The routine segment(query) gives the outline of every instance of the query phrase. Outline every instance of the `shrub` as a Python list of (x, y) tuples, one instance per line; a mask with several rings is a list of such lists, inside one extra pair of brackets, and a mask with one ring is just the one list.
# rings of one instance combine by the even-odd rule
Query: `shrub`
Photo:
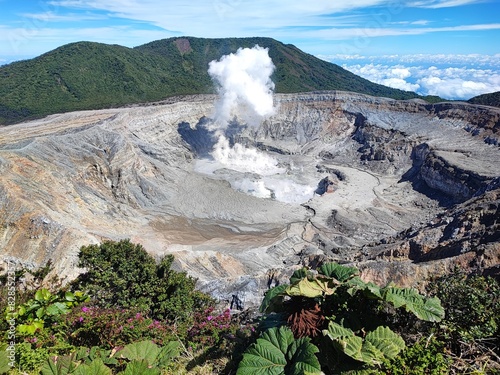
[(195, 290), (196, 280), (188, 276), (183, 272), (178, 272), (171, 269), (172, 264), (174, 259), (172, 255), (167, 255), (157, 264), (141, 245), (132, 244), (128, 239), (117, 242), (110, 241), (97, 245), (85, 246), (81, 248), (79, 256), (79, 267), (84, 267), (87, 271), (78, 277), (73, 284), (75, 288), (80, 288), (88, 292), (97, 306), (104, 308), (128, 308), (132, 307), (149, 314), (153, 319), (174, 321), (183, 326), (191, 322), (193, 312), (203, 309), (214, 302), (207, 295)]
[(446, 310), (446, 316), (437, 329), (432, 330), (444, 344), (449, 355), (453, 360), (452, 368), (455, 373), (475, 373), (487, 369), (487, 373), (500, 373), (500, 285), (496, 279), (477, 275), (468, 275), (457, 269), (453, 273), (435, 279), (427, 286), (430, 293), (440, 298)]
[(448, 335), (463, 340), (468, 341), (498, 336), (500, 325), (500, 286), (496, 280), (490, 277), (485, 277), (477, 275), (468, 276), (456, 269), (452, 274), (440, 277), (432, 281), (428, 287), (429, 292), (441, 299), (446, 311), (446, 318), (444, 322)]
[(445, 344), (437, 339), (434, 335), (427, 338), (423, 338), (409, 347), (399, 355), (391, 360), (384, 363), (382, 373), (389, 375), (445, 375), (450, 373), (451, 358), (445, 354)]
[(176, 339), (175, 332), (175, 328), (157, 320), (148, 317), (136, 310), (111, 308), (91, 307), (85, 306), (67, 315), (62, 323), (69, 334), (67, 339), (72, 345), (89, 347), (98, 346), (103, 348), (110, 349), (126, 345), (135, 341), (148, 339), (157, 344), (162, 345), (168, 341)]
[(224, 335), (234, 334), (239, 327), (231, 321), (230, 309), (226, 309), (222, 314), (214, 314), (214, 308), (212, 307), (202, 312), (199, 312), (194, 315), (194, 321), (193, 325), (188, 332), (188, 340), (194, 343), (198, 343), (209, 346), (217, 345)]

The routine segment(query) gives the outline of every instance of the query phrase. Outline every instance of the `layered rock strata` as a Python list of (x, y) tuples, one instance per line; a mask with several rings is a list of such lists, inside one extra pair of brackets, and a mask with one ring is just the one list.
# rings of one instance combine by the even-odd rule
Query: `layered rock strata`
[(235, 295), (248, 305), (258, 303), (267, 288), (303, 264), (313, 265), (328, 258), (361, 266), (365, 278), (384, 282), (394, 280), (405, 285), (415, 285), (427, 275), (447, 271), (456, 264), (476, 270), (495, 273), (498, 256), (498, 179), (500, 175), (500, 151), (498, 144), (500, 110), (461, 103), (428, 104), (417, 100), (399, 101), (344, 92), (324, 92), (275, 96), (277, 112), (256, 129), (237, 122), (225, 133), (232, 142), (256, 148), (277, 161), (283, 181), (294, 181), (314, 192), (304, 202), (290, 202), (275, 195), (262, 199), (234, 185), (234, 179), (263, 181), (265, 177), (232, 171), (230, 166), (212, 173), (199, 172), (199, 158), (209, 159), (215, 140), (202, 125), (213, 116), (215, 96), (186, 97), (154, 105), (53, 115), (41, 120), (0, 128), (0, 246), (2, 257), (33, 267), (53, 260), (56, 274), (69, 281), (80, 272), (75, 266), (81, 245), (125, 238), (140, 243), (157, 258), (171, 252), (176, 258), (175, 266), (198, 278), (200, 288), (225, 301)]

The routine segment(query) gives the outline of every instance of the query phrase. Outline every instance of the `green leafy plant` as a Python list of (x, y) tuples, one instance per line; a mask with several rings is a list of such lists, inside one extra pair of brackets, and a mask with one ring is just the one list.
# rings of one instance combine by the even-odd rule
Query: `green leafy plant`
[(445, 350), (445, 344), (437, 339), (434, 335), (428, 337), (424, 337), (412, 345), (407, 347), (407, 349), (399, 355), (392, 358), (384, 362), (380, 374), (401, 375), (445, 375), (450, 373), (450, 367), (452, 362), (451, 358), (446, 355)]
[(172, 341), (161, 347), (148, 340), (137, 342), (126, 346), (119, 352), (120, 358), (125, 358), (131, 361), (146, 361), (149, 367), (154, 367), (163, 368), (174, 358), (180, 355), (180, 343), (176, 341)]
[(451, 273), (431, 280), (427, 287), (429, 293), (440, 298), (447, 313), (445, 318), (436, 329), (431, 331), (445, 346), (448, 356), (452, 358), (452, 369), (457, 373), (471, 373), (483, 368), (492, 373), (500, 373), (500, 284), (495, 278), (478, 275), (467, 275), (458, 268)]
[(82, 361), (83, 363), (88, 365), (97, 360), (101, 360), (103, 364), (110, 365), (117, 365), (118, 361), (114, 354), (116, 353), (116, 349), (110, 350), (106, 350), (97, 346), (90, 347), (92, 348), (80, 347), (76, 352), (76, 360)]
[(0, 344), (0, 374), (3, 374), (8, 372), (11, 368), (11, 361), (9, 358), (9, 352), (7, 351), (8, 345), (6, 344)]
[(67, 314), (75, 306), (89, 300), (88, 296), (78, 291), (76, 292), (62, 291), (57, 294), (53, 294), (47, 289), (43, 288), (36, 291), (34, 298), (21, 305), (12, 313), (6, 312), (7, 318), (14, 317), (20, 323), (17, 327), (18, 333), (32, 335), (37, 331), (57, 321), (61, 315)]
[(323, 369), (329, 372), (342, 371), (343, 369), (368, 368), (379, 365), (395, 357), (406, 347), (402, 337), (390, 328), (391, 321), (387, 319), (388, 307), (395, 309), (403, 309), (422, 320), (430, 322), (440, 322), (444, 316), (444, 310), (437, 297), (427, 298), (411, 288), (399, 288), (391, 284), (383, 287), (361, 280), (357, 268), (344, 266), (334, 263), (328, 263), (321, 266), (316, 273), (303, 269), (294, 272), (290, 279), (290, 284), (282, 284), (267, 291), (260, 308), (261, 313), (269, 314), (264, 320), (262, 328), (288, 326), (297, 340), (308, 336), (318, 346)]
[[(180, 343), (175, 341), (170, 342), (161, 347), (148, 340), (132, 343), (117, 351), (116, 350), (104, 351), (97, 347), (89, 348), (81, 348), (77, 351), (65, 356), (54, 356), (46, 360), (41, 370), (42, 375), (111, 375), (115, 369), (114, 373), (134, 375), (151, 374), (155, 374), (159, 375), (162, 369), (166, 368), (173, 358), (179, 356), (179, 351)], [(123, 371), (118, 370), (125, 367)]]
[(111, 369), (105, 365), (102, 359), (97, 358), (87, 364), (82, 364), (77, 367), (73, 373), (75, 375), (111, 375), (112, 373)]
[(260, 338), (246, 350), (240, 363), (236, 375), (281, 375), (320, 374), (321, 370), (319, 362), (315, 355), (318, 351), (317, 347), (311, 343), (309, 337), (303, 337), (296, 340), (291, 330), (287, 327), (277, 327), (266, 330)]
[(22, 342), (15, 345), (16, 351), (16, 366), (22, 371), (31, 371), (38, 370), (42, 364), (50, 357), (49, 351), (45, 348), (33, 348), (31, 344), (26, 342)]
[(500, 332), (500, 285), (496, 280), (490, 277), (486, 277), (475, 275), (468, 276), (456, 269), (454, 273), (437, 278), (430, 283), (428, 287), (429, 293), (435, 295), (442, 300), (447, 312), (447, 316), (444, 322), (449, 335), (454, 336), (466, 341), (491, 337)]

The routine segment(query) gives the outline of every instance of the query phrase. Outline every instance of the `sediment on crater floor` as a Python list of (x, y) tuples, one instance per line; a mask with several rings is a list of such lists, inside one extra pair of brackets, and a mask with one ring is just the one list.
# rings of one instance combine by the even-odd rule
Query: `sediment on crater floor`
[[(343, 92), (275, 95), (276, 112), (258, 127), (248, 126), (236, 115), (225, 131), (228, 145), (222, 145), (209, 125), (214, 110), (215, 96), (188, 97), (178, 102), (107, 110), (66, 113), (0, 129), (0, 246), (3, 256), (29, 266), (41, 265), (52, 259), (56, 268), (54, 272), (69, 280), (79, 272), (75, 267), (80, 245), (127, 238), (140, 243), (156, 257), (174, 253), (177, 266), (199, 279), (199, 287), (224, 301), (235, 295), (247, 304), (258, 303), (268, 286), (270, 272), (274, 281), (284, 278), (296, 268), (330, 259), (360, 265), (366, 278), (415, 285), (427, 274), (443, 272), (456, 265), (493, 274), (498, 263), (498, 188), (500, 149), (492, 140), (498, 137), (499, 110), (460, 103), (429, 104), (417, 100), (399, 101)], [(227, 164), (212, 157), (216, 146), (226, 153)]]

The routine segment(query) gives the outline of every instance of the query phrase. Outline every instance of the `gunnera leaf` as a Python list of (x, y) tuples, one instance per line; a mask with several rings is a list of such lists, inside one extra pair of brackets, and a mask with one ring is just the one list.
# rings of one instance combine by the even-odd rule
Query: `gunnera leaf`
[(282, 305), (284, 296), (283, 294), (286, 289), (290, 286), (286, 284), (282, 284), (269, 289), (266, 293), (259, 309), (260, 312), (263, 313), (280, 312)]
[(370, 343), (382, 353), (385, 358), (391, 359), (396, 357), (406, 346), (404, 341), (399, 334), (395, 333), (389, 327), (379, 326), (375, 330), (368, 333), (365, 338), (365, 341)]
[(66, 375), (71, 373), (75, 370), (77, 366), (74, 362), (75, 357), (73, 354), (68, 356), (57, 356), (49, 358), (42, 367), (41, 372), (42, 375)]
[(160, 350), (156, 344), (149, 340), (145, 340), (143, 341), (137, 342), (126, 345), (120, 353), (120, 357), (128, 359), (132, 361), (135, 360), (139, 361), (144, 360), (150, 365), (155, 364), (159, 354), (160, 354)]
[(291, 285), (285, 290), (285, 294), (292, 297), (297, 296), (310, 298), (314, 298), (323, 296), (328, 295), (332, 295), (335, 291), (337, 287), (337, 281), (329, 277), (321, 276), (321, 275), (312, 280), (304, 279), (299, 280), (296, 284)]
[(344, 282), (355, 276), (359, 275), (359, 270), (354, 267), (349, 267), (337, 264), (337, 263), (332, 262), (330, 263), (326, 263), (321, 266), (318, 270), (318, 272), (328, 277), (332, 277), (341, 282)]
[(404, 307), (409, 312), (413, 313), (417, 318), (431, 322), (439, 322), (444, 318), (445, 314), (444, 308), (442, 306), (440, 301), (437, 297), (427, 298), (420, 294), (417, 290), (410, 288), (400, 288), (389, 286), (391, 287), (384, 288), (384, 299), (392, 304), (396, 308)]
[(290, 278), (290, 283), (293, 284), (299, 281), (304, 278), (307, 278), (310, 274), (310, 272), (305, 268), (301, 268), (301, 269), (294, 271)]
[(103, 360), (99, 358), (94, 360), (89, 364), (83, 364), (77, 367), (78, 368), (74, 371), (73, 375), (110, 375), (112, 374), (111, 369), (104, 365)]
[(119, 373), (119, 375), (160, 375), (160, 370), (157, 368), (151, 368), (147, 361), (143, 360), (134, 360), (128, 363), (124, 371)]
[(246, 350), (240, 363), (237, 371), (237, 375), (295, 375), (318, 374), (321, 372), (319, 362), (315, 355), (318, 351), (317, 347), (310, 343), (309, 338), (304, 338), (297, 340), (294, 339), (292, 331), (288, 328), (284, 326), (279, 328), (272, 328), (264, 332), (260, 338)]

